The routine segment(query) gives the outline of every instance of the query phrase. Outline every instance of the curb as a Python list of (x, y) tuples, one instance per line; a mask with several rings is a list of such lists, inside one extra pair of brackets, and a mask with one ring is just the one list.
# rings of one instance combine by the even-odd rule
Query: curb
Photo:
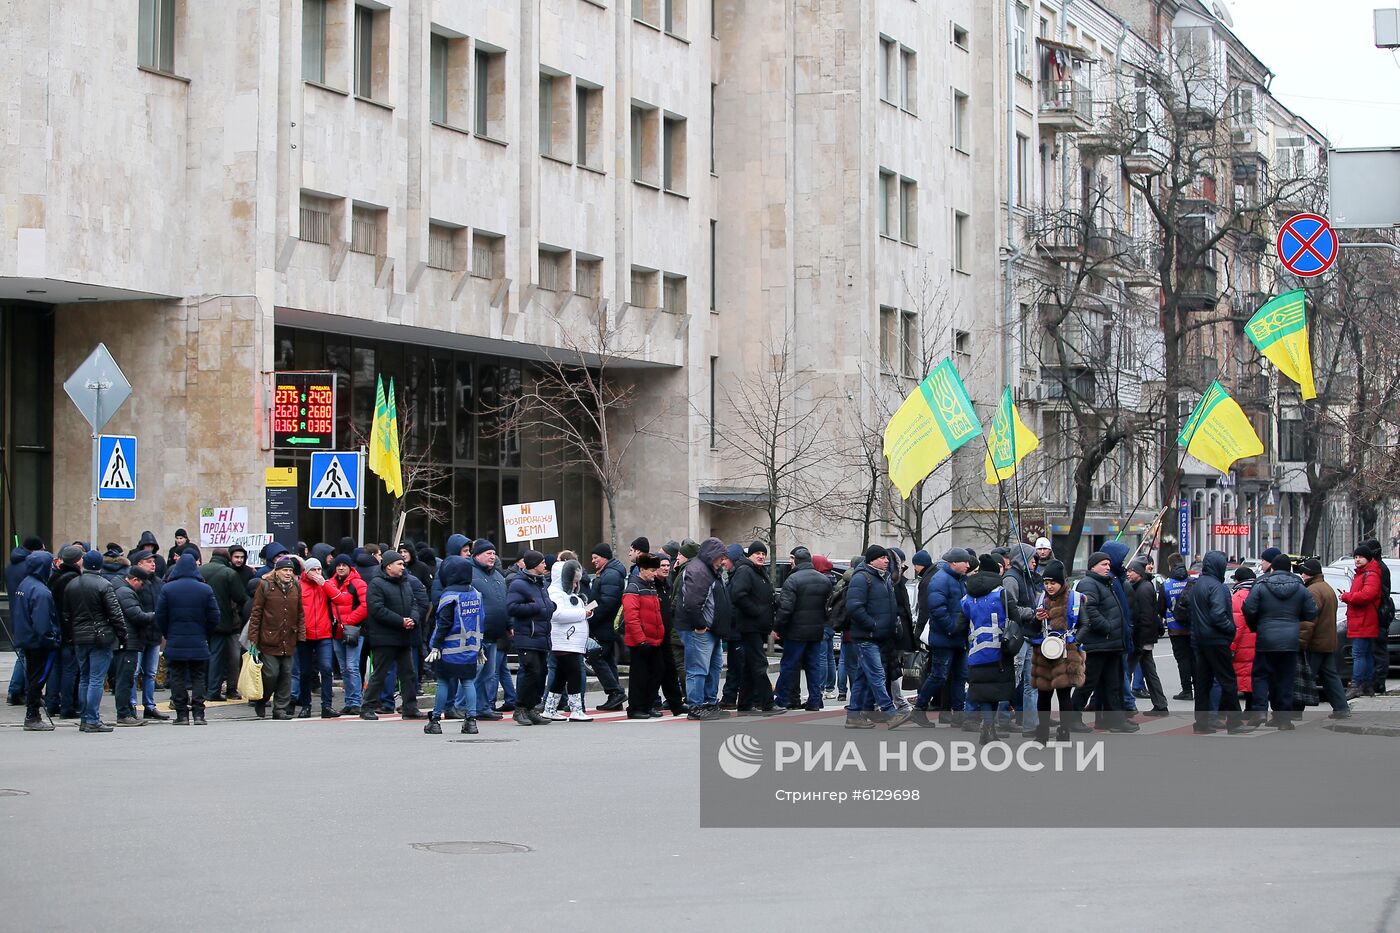
[(1364, 735), (1374, 735), (1390, 737), (1400, 737), (1400, 725), (1365, 725), (1343, 721), (1332, 721), (1324, 724), (1324, 728), (1341, 733)]

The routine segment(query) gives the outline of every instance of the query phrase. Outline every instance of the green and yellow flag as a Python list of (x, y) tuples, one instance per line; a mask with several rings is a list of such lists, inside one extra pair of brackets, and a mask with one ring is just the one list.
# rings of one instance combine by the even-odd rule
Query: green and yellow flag
[(945, 359), (910, 395), (891, 418), (885, 429), (883, 450), (888, 462), (889, 477), (906, 500), (914, 487), (931, 473), (934, 468), (965, 443), (979, 435), (982, 429), (963, 384), (951, 360)]
[(1275, 297), (1262, 306), (1246, 325), (1245, 331), (1258, 350), (1285, 375), (1300, 385), (1303, 400), (1315, 398), (1316, 394), (1308, 335), (1304, 289), (1297, 289)]
[(370, 470), (382, 478), (388, 492), (397, 497), (402, 496), (402, 484), (397, 425), (393, 383), (392, 378), (387, 398), (381, 375), (377, 380), (376, 397), (367, 464)]
[(988, 453), (985, 460), (986, 484), (995, 485), (1013, 476), (1020, 461), (1039, 446), (1039, 438), (1023, 423), (1015, 406), (1011, 390), (1008, 386), (1004, 392), (994, 417), (988, 440)]
[(1260, 455), (1264, 452), (1264, 447), (1251, 423), (1239, 405), (1218, 381), (1214, 381), (1192, 412), (1178, 438), (1178, 442), (1188, 453), (1224, 474), (1228, 473), (1232, 464), (1239, 459)]

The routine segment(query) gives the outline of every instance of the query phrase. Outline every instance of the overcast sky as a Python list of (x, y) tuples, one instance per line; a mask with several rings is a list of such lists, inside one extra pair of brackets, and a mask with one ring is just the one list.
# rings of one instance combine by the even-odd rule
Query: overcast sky
[(1327, 135), (1334, 147), (1400, 146), (1400, 65), (1391, 51), (1375, 48), (1372, 9), (1400, 6), (1400, 0), (1225, 0), (1234, 21), (1234, 32), (1275, 75), (1271, 89), (1278, 99)]

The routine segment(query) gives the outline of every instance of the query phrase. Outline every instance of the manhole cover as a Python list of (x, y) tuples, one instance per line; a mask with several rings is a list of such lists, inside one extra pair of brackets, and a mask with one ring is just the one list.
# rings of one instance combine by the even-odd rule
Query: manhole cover
[(8, 797), (25, 796), (30, 793), (21, 789), (0, 788), (0, 797)]
[(530, 847), (524, 845), (497, 841), (450, 841), (452, 842), (412, 843), (413, 848), (438, 854), (461, 855), (496, 855), (525, 853), (531, 851)]
[(477, 738), (473, 739), (462, 739), (448, 740), (451, 742), (457, 743), (480, 744), (496, 744), (517, 742), (520, 740), (505, 738)]

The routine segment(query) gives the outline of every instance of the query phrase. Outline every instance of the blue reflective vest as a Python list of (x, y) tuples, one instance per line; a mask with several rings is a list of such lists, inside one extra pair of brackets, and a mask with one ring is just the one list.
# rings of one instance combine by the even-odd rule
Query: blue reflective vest
[(965, 595), (961, 601), (962, 612), (969, 619), (968, 651), (968, 665), (972, 666), (1001, 663), (1002, 657), (1002, 645), (1006, 634), (1007, 618), (1003, 586), (999, 586), (987, 594), (976, 597)]
[[(1066, 621), (1067, 631), (1065, 636), (1066, 644), (1071, 645), (1075, 644), (1075, 633), (1079, 622), (1082, 606), (1083, 594), (1074, 589), (1069, 589), (1069, 598), (1066, 608)], [(1031, 644), (1038, 645), (1044, 642), (1044, 627), (1039, 625), (1028, 632), (1028, 640)], [(1042, 592), (1038, 597), (1036, 608), (1041, 609), (1045, 607), (1047, 596)]]
[(479, 662), (483, 638), (484, 615), (480, 593), (474, 588), (463, 592), (448, 592), (443, 594), (438, 603), (438, 614), (451, 607), (454, 617), (451, 629), (438, 646), (441, 651), (441, 663), (455, 667), (471, 667)]
[(1176, 605), (1183, 591), (1189, 583), (1189, 579), (1180, 580), (1172, 578), (1168, 578), (1163, 585), (1166, 603), (1165, 621), (1169, 632), (1190, 632), (1189, 622), (1178, 623), (1175, 614)]

